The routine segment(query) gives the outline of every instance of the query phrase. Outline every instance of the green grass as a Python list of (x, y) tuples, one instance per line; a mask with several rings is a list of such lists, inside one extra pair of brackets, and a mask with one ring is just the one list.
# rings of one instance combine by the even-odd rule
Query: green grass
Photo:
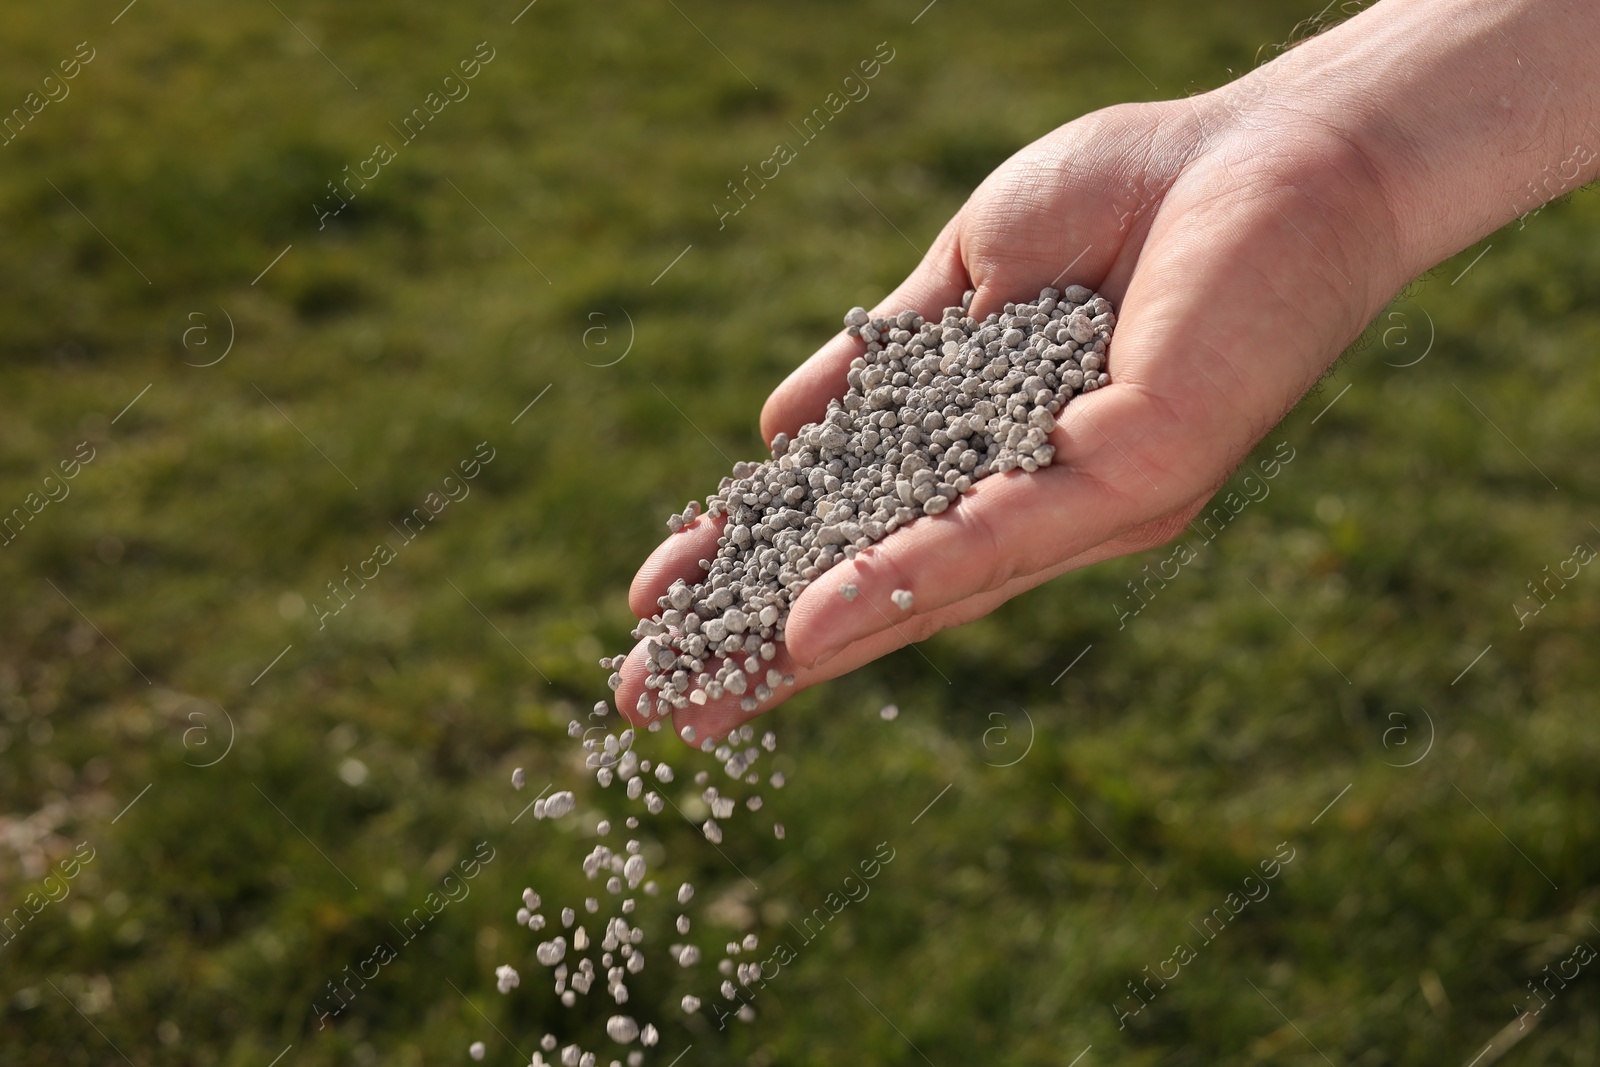
[[(85, 38), (95, 59), (0, 154), (0, 507), (11, 509), (85, 441), (96, 456), (0, 555), (0, 903), (20, 907), (80, 841), (95, 857), (0, 953), (0, 1063), (186, 1065), (288, 1065), (460, 1063), (476, 1038), (506, 1065), (561, 1018), (511, 917), (524, 884), (553, 899), (582, 895), (583, 829), (521, 819), (509, 769), (525, 765), (534, 787), (581, 782), (563, 726), (605, 690), (595, 657), (625, 647), (627, 578), (661, 533), (660, 518), (760, 448), (754, 416), (767, 390), (833, 330), (841, 311), (892, 286), (987, 169), (1050, 127), (1099, 106), (1218, 85), (1313, 12), (1266, 2), (1092, 10), (1124, 59), (1070, 6), (936, 4), (911, 27), (918, 3), (534, 5), (382, 5), (188, 3), (15, 8), (4, 15), (0, 105), (13, 106)], [(1467, 1063), (1528, 999), (1526, 984), (1596, 930), (1600, 575), (1584, 572), (1522, 630), (1511, 605), (1583, 540), (1598, 547), (1600, 205), (1581, 195), (1505, 232), (1457, 285), (1475, 247), (1417, 286), (1262, 447), (1288, 441), (1295, 461), (1138, 616), (1116, 627), (1126, 584), (1168, 549), (1057, 580), (984, 619), (797, 698), (775, 718), (790, 786), (767, 799), (788, 838), (739, 833), (724, 849), (759, 892), (681, 822), (646, 825), (667, 885), (689, 877), (722, 920), (695, 929), (709, 956), (746, 922), (773, 947), (885, 841), (896, 857), (759, 996), (755, 1024), (677, 1023), (683, 992), (719, 999), (653, 954), (632, 1006), (672, 1021), (660, 1050), (694, 1064), (1067, 1064), (1158, 1064)], [(897, 55), (855, 102), (723, 230), (711, 204), (883, 40)], [(326, 230), (311, 205), (483, 40), (496, 57)], [(311, 1009), (327, 982), (365, 958), (483, 840), (496, 858), (325, 1030)], [(486, 440), (496, 458), (324, 629), (311, 605)], [(1592, 966), (1551, 1001), (1504, 1063), (1593, 1063), (1600, 1030)], [(1296, 856), (1212, 943), (1192, 928), (1283, 842)], [(1111, 1005), (1183, 940), (1196, 956), (1123, 1030)], [(493, 966), (511, 960), (525, 973), (516, 996), (494, 993)], [(674, 911), (664, 897), (641, 909), (663, 937)]]

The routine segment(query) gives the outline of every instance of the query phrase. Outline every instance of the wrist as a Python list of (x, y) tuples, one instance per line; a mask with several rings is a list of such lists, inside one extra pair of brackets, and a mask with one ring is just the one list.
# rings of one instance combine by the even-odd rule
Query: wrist
[(1393, 223), (1399, 284), (1494, 230), (1600, 175), (1600, 5), (1574, 0), (1386, 0), (1241, 78), (1239, 100), (1263, 103), (1321, 124), (1349, 143), (1363, 166), (1369, 167)]

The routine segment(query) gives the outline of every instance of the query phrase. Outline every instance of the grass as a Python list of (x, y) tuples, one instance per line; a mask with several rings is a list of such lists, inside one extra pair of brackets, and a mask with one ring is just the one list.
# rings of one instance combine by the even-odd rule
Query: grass
[[(521, 820), (509, 769), (524, 765), (534, 788), (582, 780), (563, 726), (604, 691), (594, 658), (625, 646), (625, 584), (668, 513), (759, 448), (754, 413), (770, 388), (857, 304), (888, 289), (990, 166), (1054, 125), (1099, 106), (1218, 85), (1311, 12), (1269, 2), (1078, 12), (1011, 3), (972, 6), (818, 3), (796, 10), (713, 3), (590, 6), (544, 0), (513, 21), (516, 6), (137, 3), (8, 10), (0, 101), (11, 107), (87, 39), (96, 55), (9, 146), (0, 173), (0, 506), (20, 504), (82, 446), (95, 456), (0, 553), (0, 903), (21, 908), (82, 841), (94, 858), (0, 950), (0, 1061), (21, 1064), (271, 1064), (459, 1063), (473, 1039), (513, 1065), (565, 1014), (534, 979), (530, 940), (511, 920), (522, 885), (576, 898), (587, 824)], [(796, 949), (748, 1025), (679, 1018), (677, 998), (714, 989), (655, 965), (634, 984), (634, 1007), (673, 1020), (660, 1050), (696, 1064), (1068, 1064), (1257, 1063), (1466, 1064), (1512, 1020), (1545, 967), (1594, 942), (1600, 859), (1595, 576), (1585, 570), (1522, 629), (1512, 605), (1582, 542), (1599, 546), (1596, 202), (1581, 196), (1499, 233), (1415, 287), (1262, 447), (1295, 450), (1271, 487), (1119, 630), (1128, 584), (1168, 549), (1063, 578), (974, 623), (798, 698), (775, 718), (789, 787), (767, 799), (788, 836), (733, 835), (722, 858), (672, 819), (646, 828), (665, 885), (693, 880), (713, 917), (691, 935), (711, 953), (744, 928)], [(896, 58), (760, 197), (720, 230), (713, 203), (883, 40)], [(312, 205), (485, 40), (495, 56), (325, 229)], [(1554, 995), (1504, 1063), (1591, 1063), (1600, 1037), (1592, 967)], [(328, 589), (482, 446), (494, 459), (324, 627)], [(325, 1028), (311, 1005), (386, 940), (397, 953)], [(494, 856), (416, 937), (399, 927), (483, 841)], [(795, 930), (883, 846), (894, 858), (811, 941)], [(1182, 942), (1194, 957), (1120, 1029), (1117, 1008)], [(1237, 917), (1202, 925), (1281, 846), (1294, 856)], [(494, 994), (492, 968), (510, 959), (529, 979), (513, 998)], [(654, 931), (675, 915), (665, 896), (640, 908)]]

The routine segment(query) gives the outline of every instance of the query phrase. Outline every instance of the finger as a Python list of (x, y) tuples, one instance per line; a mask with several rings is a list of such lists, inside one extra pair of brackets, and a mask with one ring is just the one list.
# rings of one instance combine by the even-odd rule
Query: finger
[[(1003, 602), (1082, 563), (1076, 559), (1030, 576), (1016, 578), (999, 588), (978, 595), (852, 643), (824, 665), (806, 667), (798, 665), (781, 645), (771, 666), (795, 677), (795, 685), (781, 687), (752, 711), (742, 710), (739, 697), (727, 697), (673, 712), (670, 725), (681, 738), (684, 726), (694, 729), (693, 740), (685, 742), (698, 748), (707, 738), (720, 739), (744, 723), (762, 715), (810, 687), (851, 672), (861, 666), (940, 631), (961, 625), (990, 613)], [(640, 642), (621, 669), (624, 681), (617, 691), (617, 706), (636, 728), (660, 720), (639, 715), (636, 709), (638, 694), (645, 693), (644, 642)], [(945, 673), (929, 659), (928, 668), (939, 675)]]
[[(842, 397), (848, 389), (845, 379), (851, 361), (866, 350), (863, 342), (840, 331), (783, 381), (765, 403), (761, 416), (762, 437), (769, 442), (780, 432), (792, 435), (807, 423), (818, 421), (826, 414), (828, 399)], [(949, 222), (912, 274), (869, 312), (874, 316), (893, 316), (908, 308), (928, 319), (938, 319), (946, 306), (958, 306), (969, 283), (960, 259), (957, 237), (961, 215), (957, 215)]]
[[(913, 593), (912, 612), (940, 608), (1075, 555), (1175, 511), (1214, 491), (1228, 471), (1307, 386), (1305, 348), (1343, 345), (1341, 336), (1307, 337), (1306, 309), (1326, 297), (1314, 274), (1290, 258), (1266, 263), (1262, 249), (1291, 248), (1267, 223), (1226, 210), (1222, 216), (1190, 213), (1187, 225), (1146, 250), (1132, 281), (1111, 352), (1114, 383), (1068, 404), (1050, 438), (1057, 451), (1051, 468), (981, 480), (943, 515), (919, 520), (822, 576), (801, 595), (785, 628), (790, 652), (807, 664), (906, 616), (890, 599), (896, 589)], [(864, 606), (844, 600), (838, 590), (847, 583), (860, 589)], [(1277, 300), (1261, 279), (1270, 270), (1278, 292), (1299, 294)], [(1217, 293), (1251, 293), (1247, 307), (1240, 297), (1218, 298)]]
[(629, 607), (640, 619), (649, 618), (658, 613), (657, 600), (665, 594), (674, 581), (681, 579), (692, 585), (702, 580), (705, 573), (699, 561), (711, 558), (717, 550), (717, 541), (726, 522), (725, 515), (714, 519), (702, 514), (696, 520), (670, 536), (653, 551), (634, 577), (629, 592)]
[[(705, 699), (703, 690), (697, 694), (705, 702), (672, 711), (670, 724), (686, 742), (697, 747), (707, 738), (720, 736), (765, 710), (777, 705), (803, 687), (796, 666), (780, 644), (773, 661), (758, 660), (757, 670), (750, 674), (750, 692), (742, 695), (727, 693), (715, 700)], [(627, 657), (621, 669), (622, 681), (616, 692), (617, 709), (635, 726), (646, 726), (663, 718), (654, 712), (658, 691), (647, 687), (646, 639), (640, 641)], [(740, 707), (744, 696), (753, 696), (758, 681), (764, 682), (767, 670), (777, 671), (779, 684), (772, 687), (772, 695), (762, 701), (755, 712), (746, 712)], [(715, 674), (726, 657), (718, 656), (705, 663), (705, 672)], [(837, 675), (812, 673), (805, 686)], [(650, 715), (642, 713), (638, 706), (641, 694), (647, 698)], [(795, 675), (795, 687), (783, 686), (781, 677)], [(686, 725), (694, 732), (686, 736), (681, 732)], [(742, 666), (746, 657), (740, 655), (738, 660)]]
[[(809, 687), (842, 675), (903, 646), (913, 639), (904, 633), (889, 630), (859, 642), (824, 666), (800, 667), (780, 643), (774, 660), (762, 663), (762, 670), (770, 668), (795, 679), (792, 686), (781, 684), (752, 711), (743, 710), (741, 696), (726, 694), (720, 698), (673, 711), (669, 725), (686, 742), (697, 748), (708, 738), (720, 738), (744, 723), (765, 713)], [(621, 669), (622, 681), (616, 693), (616, 704), (620, 712), (637, 728), (662, 720), (653, 714), (655, 691), (646, 688), (645, 641), (641, 641), (630, 653)], [(647, 718), (638, 711), (638, 701), (641, 694), (649, 696), (652, 715)], [(709, 662), (706, 669), (714, 673), (718, 665)], [(692, 734), (683, 734), (685, 726), (693, 730)]]
[[(979, 480), (941, 515), (920, 518), (821, 575), (799, 596), (786, 623), (786, 643), (796, 661), (807, 664), (915, 615), (935, 611), (1080, 556), (1134, 528), (1191, 503), (1197, 490), (1177, 491), (1175, 496), (1154, 493), (1151, 487), (1164, 482), (1176, 490), (1181, 481), (1169, 467), (1156, 463), (1160, 448), (1132, 439), (1123, 445), (1112, 438), (1116, 426), (1153, 424), (1158, 414), (1137, 389), (1110, 387), (1072, 402), (1083, 407), (1078, 418), (1059, 423), (1050, 438), (1058, 450), (1055, 464), (1032, 473), (1016, 471)], [(1113, 545), (1096, 558), (1105, 559), (1158, 542)], [(895, 605), (897, 590), (913, 594), (909, 610)], [(840, 591), (850, 585), (859, 591), (850, 601)], [(1097, 420), (1113, 428), (1102, 433)]]

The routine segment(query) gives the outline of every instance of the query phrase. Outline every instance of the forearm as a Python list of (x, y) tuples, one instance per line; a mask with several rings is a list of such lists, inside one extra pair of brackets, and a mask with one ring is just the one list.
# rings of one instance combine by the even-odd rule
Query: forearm
[(1268, 100), (1283, 100), (1342, 131), (1370, 162), (1388, 199), (1405, 277), (1415, 276), (1491, 231), (1600, 175), (1600, 4), (1589, 0), (1384, 0), (1371, 9), (1292, 50), (1238, 82), (1245, 94)]

